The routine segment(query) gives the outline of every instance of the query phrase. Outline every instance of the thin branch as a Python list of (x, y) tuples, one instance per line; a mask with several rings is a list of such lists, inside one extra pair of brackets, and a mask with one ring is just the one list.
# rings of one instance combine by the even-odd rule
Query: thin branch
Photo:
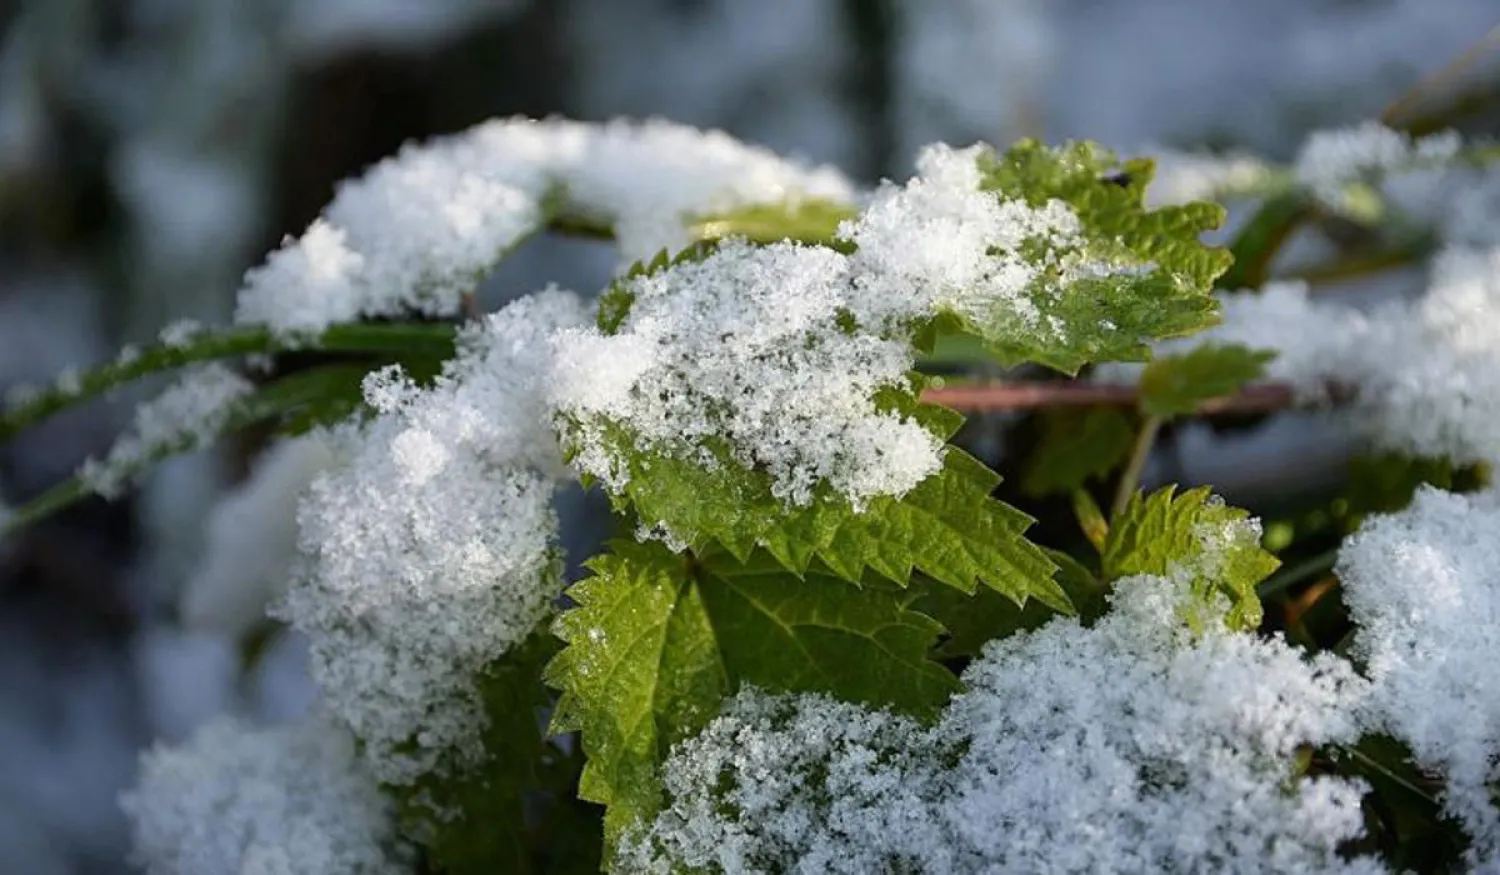
[(1473, 45), (1441, 67), (1423, 77), (1397, 99), (1385, 108), (1380, 117), (1382, 123), (1394, 128), (1410, 128), (1413, 119), (1403, 118), (1415, 115), (1414, 109), (1422, 100), (1443, 87), (1452, 83), (1473, 67), (1500, 44), (1500, 25), (1491, 29)]
[[(970, 385), (930, 388), (923, 393), (923, 400), (964, 412), (994, 412), (1073, 407), (1136, 407), (1139, 397), (1137, 389), (1134, 385), (1093, 384), (1080, 382), (1043, 381), (1039, 382), (1011, 382), (983, 385)], [(1197, 412), (1203, 415), (1234, 413), (1250, 414), (1275, 412), (1297, 407), (1297, 395), (1291, 386), (1278, 383), (1265, 383), (1246, 387), (1235, 394), (1205, 401), (1199, 405)], [(1340, 400), (1349, 394), (1332, 387), (1329, 393), (1331, 400)]]

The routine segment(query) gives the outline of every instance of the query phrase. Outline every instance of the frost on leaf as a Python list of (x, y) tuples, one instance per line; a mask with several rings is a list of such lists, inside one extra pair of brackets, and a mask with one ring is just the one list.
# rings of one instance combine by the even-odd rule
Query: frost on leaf
[(661, 799), (659, 767), (669, 747), (706, 725), (720, 710), (722, 700), (746, 683), (789, 692), (825, 692), (842, 699), (930, 714), (957, 688), (954, 676), (927, 656), (941, 629), (935, 621), (908, 608), (912, 595), (875, 584), (859, 586), (817, 571), (800, 580), (762, 553), (743, 563), (721, 552), (701, 557), (681, 557), (657, 543), (625, 543), (591, 562), (594, 575), (568, 591), (580, 606), (561, 615), (555, 630), (569, 645), (548, 668), (548, 681), (563, 692), (554, 716), (553, 731), (581, 730), (588, 761), (580, 786), (581, 797), (608, 805), (607, 826), (610, 837), (657, 812)]
[(1439, 771), (1446, 778), (1445, 807), (1473, 837), (1472, 860), (1481, 872), (1500, 864), (1500, 814), (1493, 789), (1500, 784), (1500, 677), (1494, 670), (1500, 615), (1500, 564), (1497, 560), (1496, 534), (1500, 531), (1500, 498), (1494, 491), (1465, 496), (1423, 487), (1406, 511), (1371, 518), (1341, 547), (1337, 571), (1356, 631), (1354, 651), (1363, 660), (1373, 685), (1371, 710), (1380, 728), (1407, 743), (1422, 766)]
[(491, 121), (459, 134), (408, 147), (340, 187), (334, 200), (300, 238), (290, 239), (261, 266), (248, 273), (238, 301), (237, 322), (266, 325), (288, 340), (314, 335), (338, 322), (411, 313), (440, 318), (459, 314), (464, 296), (509, 252), (554, 220), (566, 219), (612, 227), (627, 264), (664, 248), (680, 249), (693, 241), (694, 223), (757, 205), (781, 204), (794, 215), (804, 202), (835, 205), (852, 199), (852, 185), (833, 169), (804, 167), (727, 136), (660, 121), (595, 125), (568, 121), (515, 118)]
[(971, 458), (943, 444), (958, 425), (956, 414), (917, 403), (910, 329), (876, 330), (858, 316), (864, 298), (849, 258), (833, 250), (778, 244), (759, 249), (729, 241), (710, 254), (642, 270), (600, 307), (604, 328), (559, 331), (551, 389), (563, 442), (574, 466), (638, 516), (643, 532), (679, 547), (721, 544), (742, 559), (761, 546), (799, 575), (816, 556), (848, 580), (859, 580), (867, 567), (903, 584), (915, 567), (966, 592), (983, 583), (1020, 600), (1034, 594), (1062, 607), (1067, 603), (1050, 579), (1051, 564), (1020, 536), (1031, 519), (987, 497), (999, 479)]
[(1151, 161), (1140, 159), (1119, 162), (1110, 152), (1090, 143), (1072, 143), (1054, 150), (1028, 139), (999, 154), (981, 154), (982, 187), (996, 196), (1038, 208), (1061, 203), (1077, 217), (1077, 243), (1051, 250), (1031, 244), (1033, 257), (1043, 268), (1029, 295), (1044, 331), (1030, 335), (1000, 332), (981, 321), (978, 332), (1005, 361), (1034, 361), (1070, 373), (1089, 361), (1144, 359), (1150, 341), (1194, 332), (1216, 323), (1217, 306), (1211, 294), (1213, 280), (1227, 268), (1232, 257), (1225, 251), (1202, 244), (1198, 236), (1222, 223), (1225, 211), (1217, 204), (1199, 203), (1145, 209), (1145, 191), (1154, 173)]
[(1263, 614), (1256, 586), (1279, 567), (1279, 561), (1260, 546), (1260, 524), (1245, 511), (1228, 506), (1205, 486), (1176, 495), (1172, 485), (1149, 495), (1134, 495), (1122, 514), (1111, 521), (1101, 558), (1103, 574), (1107, 581), (1134, 575), (1181, 576), (1191, 581), (1193, 600), (1187, 603), (1181, 618), (1194, 628), (1202, 628), (1217, 612), (1231, 629), (1252, 630), (1259, 626)]
[(943, 145), (929, 147), (918, 159), (918, 176), (903, 186), (885, 185), (861, 215), (841, 226), (840, 235), (856, 246), (857, 282), (866, 293), (863, 310), (875, 319), (939, 318), (981, 338), (1002, 362), (1034, 361), (1071, 373), (1090, 360), (1143, 357), (1149, 340), (1193, 331), (1213, 323), (1215, 306), (1209, 292), (1213, 278), (1227, 267), (1227, 254), (1199, 244), (1198, 235), (1221, 221), (1222, 209), (1205, 203), (1145, 210), (1142, 194), (1151, 174), (1149, 162), (1128, 162), (1121, 171), (1112, 156), (1085, 143), (1052, 150), (1027, 140), (1000, 156), (980, 145), (957, 151)]
[(356, 757), (354, 741), (343, 730), (319, 723), (272, 729), (253, 729), (223, 718), (205, 726), (180, 748), (157, 747), (143, 755), (138, 785), (122, 797), (122, 806), (133, 823), (134, 858), (151, 875), (201, 875), (223, 873), (274, 875), (396, 875), (414, 871), (411, 852), (399, 841), (391, 804)]
[(651, 822), (625, 836), (619, 871), (984, 873), (989, 872), (1379, 872), (1378, 860), (1341, 858), (1340, 845), (1362, 834), (1361, 784), (1341, 778), (1299, 776), (1294, 759), (1299, 746), (1353, 741), (1359, 731), (1352, 714), (1366, 687), (1346, 662), (1326, 653), (1310, 659), (1280, 640), (1265, 640), (1210, 622), (1195, 636), (1174, 620), (1182, 605), (1196, 600), (1181, 580), (1139, 575), (1119, 582), (1112, 612), (1090, 629), (1067, 617), (992, 644), (964, 675), (965, 686), (934, 726), (815, 695), (775, 696), (746, 689), (701, 733), (674, 746), (663, 770), (668, 803)]

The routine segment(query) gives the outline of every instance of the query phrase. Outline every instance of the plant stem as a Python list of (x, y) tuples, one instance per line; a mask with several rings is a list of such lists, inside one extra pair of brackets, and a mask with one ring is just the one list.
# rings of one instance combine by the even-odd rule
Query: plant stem
[(1146, 416), (1136, 437), (1130, 457), (1118, 483), (1111, 509), (1111, 519), (1118, 519), (1123, 513), (1139, 485), (1140, 478), (1158, 433), (1164, 421), (1160, 416)]
[(332, 326), (317, 338), (301, 342), (287, 342), (261, 327), (242, 327), (213, 332), (178, 345), (158, 344), (142, 349), (132, 357), (107, 363), (81, 375), (72, 386), (53, 386), (28, 397), (0, 415), (0, 442), (6, 441), (23, 430), (63, 410), (145, 376), (206, 361), (292, 351), (380, 353), (431, 353), (443, 358), (452, 356), (455, 327), (444, 323), (353, 323)]
[[(923, 401), (965, 412), (992, 412), (1073, 407), (1136, 407), (1140, 398), (1136, 386), (1120, 384), (1092, 384), (1083, 382), (1039, 381), (953, 386), (927, 389), (922, 396)], [(1291, 386), (1278, 383), (1268, 383), (1246, 387), (1232, 395), (1207, 400), (1199, 404), (1196, 412), (1203, 415), (1230, 413), (1270, 413), (1295, 407), (1297, 398)], [(1342, 387), (1330, 387), (1329, 396), (1337, 401), (1348, 397), (1353, 393)]]
[(1396, 100), (1387, 106), (1380, 116), (1381, 122), (1393, 128), (1411, 131), (1414, 127), (1431, 126), (1431, 120), (1421, 117), (1415, 108), (1426, 97), (1442, 87), (1453, 83), (1500, 43), (1500, 25), (1489, 30), (1480, 40), (1436, 70), (1423, 77)]

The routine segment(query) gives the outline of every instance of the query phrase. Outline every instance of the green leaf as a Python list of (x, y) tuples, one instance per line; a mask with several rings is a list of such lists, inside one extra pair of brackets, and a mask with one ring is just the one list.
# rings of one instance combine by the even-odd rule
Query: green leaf
[[(915, 569), (967, 593), (984, 584), (1019, 603), (1033, 596), (1062, 611), (1072, 610), (1052, 577), (1053, 564), (1022, 535), (1034, 520), (1021, 512), (989, 497), (1000, 478), (963, 450), (947, 447), (943, 468), (900, 498), (878, 497), (859, 510), (826, 486), (817, 489), (809, 506), (790, 507), (772, 493), (770, 476), (737, 463), (725, 449), (717, 448), (715, 467), (669, 452), (639, 449), (624, 428), (609, 433), (609, 452), (629, 462), (629, 477), (621, 493), (611, 497), (618, 510), (631, 510), (648, 525), (664, 524), (673, 532), (683, 534), (696, 551), (718, 543), (743, 561), (758, 547), (765, 549), (796, 575), (805, 574), (815, 558), (846, 580), (858, 582), (868, 568), (903, 586)], [(954, 415), (934, 407), (923, 414), (950, 424)]]
[(1233, 394), (1245, 385), (1264, 376), (1266, 364), (1276, 356), (1275, 351), (1253, 350), (1241, 344), (1211, 344), (1200, 345), (1186, 353), (1157, 357), (1146, 366), (1140, 381), (1140, 408), (1144, 414), (1166, 418), (1194, 413), (1201, 402)]
[[(483, 737), (485, 761), (457, 775), (429, 775), (411, 787), (391, 788), (398, 798), (403, 822), (410, 834), (423, 836), (429, 862), (435, 870), (453, 875), (486, 875), (498, 871), (525, 873), (540, 871), (536, 858), (543, 849), (533, 847), (528, 834), (525, 805), (528, 796), (544, 788), (541, 771), (547, 760), (560, 754), (544, 737), (542, 716), (551, 696), (541, 677), (544, 665), (558, 651), (558, 642), (548, 634), (534, 634), (522, 645), (506, 653), (490, 667), (480, 684), (489, 722)], [(459, 811), (462, 816), (447, 819), (434, 811)]]
[(1071, 494), (1071, 503), (1074, 515), (1086, 540), (1099, 552), (1103, 553), (1109, 530), (1109, 524), (1091, 493), (1084, 489), (1075, 489)]
[(1365, 515), (1397, 512), (1408, 506), (1418, 489), (1425, 484), (1447, 491), (1463, 491), (1463, 487), (1475, 488), (1475, 484), (1462, 482), (1463, 469), (1444, 458), (1417, 458), (1395, 453), (1354, 456), (1349, 463), (1349, 486), (1346, 511), (1352, 517), (1347, 524), (1353, 529)]
[(790, 203), (777, 203), (753, 205), (722, 213), (697, 217), (689, 223), (695, 238), (706, 240), (737, 238), (763, 244), (789, 240), (811, 245), (821, 245), (846, 251), (851, 249), (846, 242), (837, 239), (836, 232), (841, 223), (857, 216), (857, 209), (851, 205), (823, 199), (809, 198)]
[(1082, 487), (1088, 480), (1105, 477), (1124, 462), (1129, 455), (1134, 441), (1135, 429), (1129, 414), (1112, 406), (1095, 408), (1046, 410), (1040, 413), (1041, 434), (1036, 448), (1028, 460), (1022, 475), (1022, 488), (1028, 495), (1037, 496), (1071, 492)]
[(1271, 265), (1282, 246), (1299, 225), (1314, 215), (1313, 203), (1306, 193), (1298, 189), (1290, 189), (1269, 196), (1239, 231), (1229, 247), (1234, 260), (1230, 268), (1217, 279), (1218, 287), (1232, 291), (1260, 288), (1267, 279)]
[(610, 844), (629, 826), (654, 814), (662, 802), (658, 769), (672, 744), (697, 732), (718, 713), (724, 699), (745, 683), (784, 692), (824, 692), (844, 699), (924, 715), (934, 713), (958, 687), (956, 678), (928, 655), (942, 627), (908, 606), (915, 594), (889, 587), (856, 585), (817, 569), (797, 579), (761, 553), (742, 563), (719, 551), (702, 559), (673, 553), (657, 543), (618, 542), (588, 564), (595, 574), (569, 591), (579, 606), (561, 615), (554, 630), (569, 646), (548, 666), (547, 679), (563, 692), (552, 722), (554, 732), (580, 730), (589, 759), (580, 782), (580, 796), (607, 805), (606, 829)]
[[(953, 588), (922, 581), (919, 597), (911, 606), (942, 624), (948, 633), (934, 653), (938, 658), (947, 659), (978, 656), (986, 643), (1038, 628), (1061, 614), (1035, 599), (1022, 606), (990, 589), (982, 588), (973, 593), (966, 593)], [(1057, 580), (1086, 624), (1101, 615), (1106, 607), (1103, 585), (1087, 567), (1067, 553), (1048, 549), (1046, 553), (1058, 566)]]
[(1143, 195), (1155, 169), (1149, 160), (1118, 161), (1112, 153), (1092, 143), (1072, 143), (1053, 149), (1033, 140), (1023, 140), (1004, 153), (980, 155), (983, 189), (1039, 207), (1054, 199), (1067, 203), (1079, 218), (1085, 243), (1081, 254), (1090, 267), (1085, 276), (1067, 275), (1042, 240), (1033, 263), (1052, 263), (1028, 291), (1043, 324), (1055, 330), (1040, 331), (1018, 319), (1012, 306), (997, 307), (991, 318), (976, 318), (970, 329), (982, 336), (1002, 363), (1036, 362), (1070, 374), (1092, 360), (1145, 360), (1151, 341), (1195, 332), (1217, 323), (1217, 305), (1211, 294), (1214, 279), (1231, 264), (1228, 252), (1200, 243), (1199, 236), (1223, 222), (1224, 209), (1217, 204), (1197, 203), (1147, 210)]
[(1252, 630), (1260, 625), (1262, 610), (1256, 586), (1279, 567), (1279, 560), (1262, 548), (1258, 540), (1242, 537), (1250, 531), (1236, 526), (1249, 518), (1248, 512), (1227, 505), (1204, 486), (1174, 496), (1176, 486), (1167, 486), (1149, 496), (1134, 495), (1122, 513), (1111, 522), (1101, 559), (1104, 579), (1111, 582), (1136, 574), (1167, 575), (1182, 569), (1193, 573), (1197, 608), (1208, 609), (1215, 595), (1227, 596), (1231, 606), (1224, 620), (1231, 628)]

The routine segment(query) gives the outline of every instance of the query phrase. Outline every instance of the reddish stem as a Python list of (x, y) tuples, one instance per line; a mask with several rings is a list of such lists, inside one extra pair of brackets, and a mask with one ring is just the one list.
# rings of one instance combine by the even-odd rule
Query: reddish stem
[[(1094, 406), (1134, 407), (1139, 399), (1135, 386), (1052, 381), (1048, 382), (1015, 382), (930, 388), (923, 393), (922, 400), (965, 412), (992, 412), (1049, 408)], [(1290, 386), (1277, 382), (1246, 387), (1236, 394), (1208, 400), (1199, 405), (1198, 414), (1275, 412), (1296, 406), (1296, 394)], [(1331, 392), (1335, 401), (1341, 393)]]

